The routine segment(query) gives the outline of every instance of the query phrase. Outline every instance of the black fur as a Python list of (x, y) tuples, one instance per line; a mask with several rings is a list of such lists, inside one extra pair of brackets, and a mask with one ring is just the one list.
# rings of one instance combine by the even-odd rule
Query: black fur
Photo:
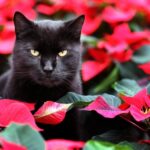
[[(10, 70), (3, 75), (0, 79), (1, 95), (5, 98), (17, 99), (23, 101), (30, 102), (51, 100), (55, 101), (70, 91), (80, 93), (82, 93), (82, 89), (81, 85), (80, 74), (81, 54), (80, 37), (81, 30), (84, 19), (84, 16), (81, 16), (75, 19), (68, 21), (53, 21), (49, 20), (37, 21), (33, 22), (27, 19), (22, 13), (16, 12), (14, 16), (14, 20), (16, 35), (16, 40), (14, 48), (12, 62)], [(47, 62), (52, 66), (52, 72), (45, 72), (43, 68), (44, 68)], [(36, 57), (32, 56), (30, 52), (31, 48), (40, 52), (40, 56)], [(68, 54), (63, 57), (58, 57), (58, 52), (66, 49), (68, 50)]]
[[(78, 18), (68, 21), (53, 21), (49, 20), (37, 21), (34, 22), (27, 19), (24, 15), (17, 11), (14, 16), (14, 20), (16, 35), (16, 39), (13, 53), (12, 57), (12, 61), (10, 69), (0, 77), (0, 95), (4, 98), (14, 99), (27, 102), (36, 102), (36, 109), (42, 105), (44, 101), (49, 100), (55, 101), (66, 94), (67, 92), (71, 92), (82, 93), (82, 89), (80, 76), (81, 54), (80, 36), (81, 32), (82, 25), (84, 20), (84, 16), (76, 17)], [(43, 132), (44, 138), (61, 138), (78, 139), (78, 135), (77, 118), (78, 113), (74, 110), (73, 110), (69, 112), (68, 111), (67, 116), (63, 122), (59, 125), (55, 126), (38, 124), (46, 130)], [(35, 57), (31, 55), (31, 48), (40, 52), (40, 57)], [(63, 57), (59, 57), (58, 53), (63, 50), (68, 50), (68, 54)], [(51, 70), (44, 70), (45, 65), (47, 67), (51, 67)]]

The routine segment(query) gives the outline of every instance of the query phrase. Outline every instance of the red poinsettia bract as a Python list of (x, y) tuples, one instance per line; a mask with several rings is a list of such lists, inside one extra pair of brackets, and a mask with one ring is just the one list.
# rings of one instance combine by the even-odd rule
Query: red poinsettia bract
[(93, 3), (93, 5), (89, 5), (89, 2), (87, 1), (82, 0), (78, 1), (72, 0), (52, 0), (53, 4), (51, 5), (40, 4), (37, 6), (37, 10), (41, 13), (48, 15), (52, 15), (57, 12), (60, 11), (64, 11), (68, 12), (73, 13), (76, 15), (79, 15), (84, 14), (85, 16), (85, 22), (83, 26), (82, 32), (85, 34), (91, 34), (97, 30), (100, 25), (102, 21), (101, 13), (97, 13), (99, 12), (99, 6)]
[(26, 15), (28, 17), (32, 19), (35, 19), (36, 15), (35, 10), (34, 12), (33, 7), (35, 4), (35, 0), (31, 0), (27, 3), (23, 0), (13, 0), (5, 1), (5, 0), (0, 2), (0, 54), (10, 54), (12, 52), (14, 44), (15, 39), (14, 26), (12, 20), (13, 20), (13, 16), (15, 12), (16, 11), (20, 11)]
[(41, 130), (42, 129), (38, 128), (36, 124), (33, 116), (30, 111), (31, 110), (33, 110), (33, 106), (30, 106), (33, 104), (29, 104), (29, 105), (25, 103), (11, 100), (0, 100), (0, 126), (2, 127), (6, 127), (13, 122), (19, 123), (21, 124), (25, 124), (29, 125), (33, 128), (37, 130)]
[(95, 111), (99, 114), (106, 118), (113, 118), (117, 116), (125, 113), (125, 114), (129, 112), (129, 109), (123, 110), (122, 110), (118, 108), (114, 108), (116, 107), (112, 106), (106, 102), (106, 100), (101, 96), (98, 97), (98, 98), (82, 110), (91, 111)]
[(147, 74), (150, 74), (150, 62), (149, 62), (142, 64), (139, 65), (137, 66)]
[(92, 48), (88, 51), (90, 55), (91, 56), (96, 60), (91, 60), (83, 62), (82, 67), (82, 76), (84, 82), (85, 80), (85, 82), (91, 79), (103, 71), (110, 65), (111, 61), (110, 57), (107, 53), (106, 51), (99, 49), (92, 49)]
[(109, 6), (105, 8), (102, 15), (104, 21), (108, 22), (109, 23), (115, 23), (119, 22), (128, 21), (132, 19), (135, 15), (136, 11), (133, 9), (123, 10)]
[(143, 89), (133, 96), (132, 97), (123, 95), (121, 95), (121, 97), (124, 101), (126, 103), (131, 106), (129, 108), (130, 113), (136, 121), (141, 121), (146, 119), (150, 117), (150, 98), (146, 88)]
[(84, 142), (80, 141), (75, 141), (60, 139), (52, 139), (54, 140), (50, 140), (46, 141), (46, 144), (47, 150), (59, 150), (57, 149), (64, 150), (76, 150), (74, 149), (79, 150), (82, 148), (83, 148), (84, 144)]
[(27, 148), (21, 145), (4, 140), (6, 139), (0, 138), (0, 144), (2, 147), (2, 149), (0, 150), (27, 150)]
[(64, 104), (58, 103), (51, 101), (46, 101), (39, 109), (34, 115), (35, 118), (37, 122), (38, 122), (46, 124), (58, 124), (64, 120), (66, 113), (68, 109), (71, 105), (72, 104)]
[(98, 47), (102, 49), (106, 49), (110, 55), (113, 59), (118, 61), (121, 62), (125, 62), (130, 60), (135, 50), (140, 47), (136, 47), (136, 49), (133, 49), (135, 46), (142, 42), (142, 43), (148, 41), (149, 36), (149, 31), (131, 32), (129, 27), (127, 23), (123, 23), (115, 27), (114, 30), (113, 34), (109, 35), (105, 35), (104, 40), (105, 41), (101, 41), (98, 43)]
[(137, 42), (143, 41), (148, 39), (149, 32), (147, 31), (131, 32), (128, 24), (126, 23), (124, 23), (119, 25), (114, 28), (114, 31), (112, 35), (107, 35), (105, 36), (105, 40), (103, 44), (103, 45), (108, 51), (109, 52), (111, 53), (124, 51), (124, 50), (128, 49), (128, 47), (132, 44), (139, 43)]
[[(116, 7), (120, 8), (124, 8), (125, 9), (130, 7), (131, 8), (135, 10), (136, 10), (137, 14), (139, 12), (144, 13), (147, 17), (150, 13), (150, 8), (149, 10), (150, 2), (149, 0), (139, 0), (135, 1), (129, 0), (123, 0), (121, 1), (116, 1)], [(147, 19), (146, 17), (145, 19)]]

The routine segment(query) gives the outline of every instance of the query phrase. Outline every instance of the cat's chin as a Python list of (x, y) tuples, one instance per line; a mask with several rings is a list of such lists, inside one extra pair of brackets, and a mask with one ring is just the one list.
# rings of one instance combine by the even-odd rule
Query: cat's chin
[(39, 78), (35, 80), (36, 83), (43, 86), (50, 88), (58, 86), (62, 84), (62, 82), (60, 80), (56, 79), (49, 78), (45, 77), (41, 78)]
[(50, 83), (46, 82), (44, 82), (40, 83), (39, 81), (39, 84), (46, 87), (51, 88), (56, 87), (60, 85), (62, 84), (59, 82), (48, 82)]

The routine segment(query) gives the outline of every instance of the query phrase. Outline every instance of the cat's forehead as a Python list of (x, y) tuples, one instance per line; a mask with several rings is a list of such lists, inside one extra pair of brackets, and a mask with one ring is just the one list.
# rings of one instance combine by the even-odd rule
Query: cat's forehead
[[(41, 47), (42, 48), (44, 47), (45, 50), (50, 48), (53, 47), (54, 49), (58, 49), (65, 46), (65, 48), (68, 44), (68, 36), (66, 36), (67, 31), (66, 29), (65, 22), (63, 21), (56, 21), (46, 20), (42, 20), (44, 21), (40, 21), (34, 22), (36, 26), (34, 34), (35, 34), (35, 38), (33, 39), (36, 39), (35, 45), (37, 45)], [(38, 45), (37, 43), (38, 40)]]
[(42, 30), (42, 29), (45, 30), (50, 30), (55, 31), (59, 29), (64, 27), (64, 22), (59, 20), (60, 21), (47, 20), (44, 20), (40, 21), (36, 21), (34, 22), (37, 26), (38, 27)]

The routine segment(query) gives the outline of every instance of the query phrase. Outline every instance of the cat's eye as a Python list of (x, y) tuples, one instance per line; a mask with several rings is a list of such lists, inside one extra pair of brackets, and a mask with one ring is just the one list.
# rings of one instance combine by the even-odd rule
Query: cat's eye
[(40, 55), (39, 51), (32, 49), (30, 51), (32, 55), (36, 57)]
[(57, 54), (61, 57), (63, 57), (67, 55), (68, 51), (66, 50), (62, 50), (64, 51), (61, 51)]

